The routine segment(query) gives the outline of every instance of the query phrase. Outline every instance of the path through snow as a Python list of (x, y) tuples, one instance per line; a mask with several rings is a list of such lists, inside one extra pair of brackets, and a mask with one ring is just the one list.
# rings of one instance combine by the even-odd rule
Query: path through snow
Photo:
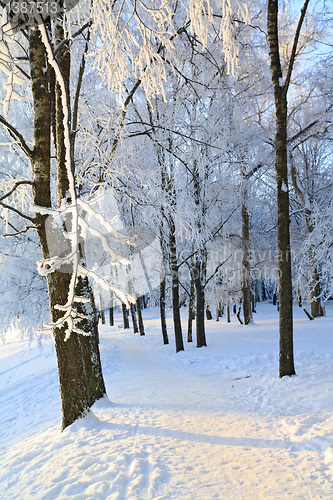
[(277, 378), (278, 349), (277, 316), (272, 305), (261, 305), (254, 325), (243, 329), (235, 320), (230, 324), (211, 322), (207, 324), (208, 348), (196, 349), (194, 345), (185, 345), (186, 351), (175, 354), (173, 340), (169, 346), (162, 345), (158, 322), (151, 311), (146, 312), (146, 337), (140, 337), (118, 327), (102, 327), (101, 342), (103, 366), (109, 397), (95, 404), (92, 413), (60, 433), (60, 401), (57, 385), (57, 373), (52, 344), (46, 342), (41, 349), (17, 338), (0, 348), (1, 467), (0, 472), (0, 499), (17, 499), (138, 500), (145, 499), (166, 500), (177, 499), (188, 500), (248, 498), (273, 499), (293, 498), (332, 499), (333, 459), (332, 439), (333, 419), (333, 400), (332, 396), (333, 354), (332, 344), (333, 310), (324, 318), (311, 322), (295, 310), (295, 362), (298, 376), (281, 380)]

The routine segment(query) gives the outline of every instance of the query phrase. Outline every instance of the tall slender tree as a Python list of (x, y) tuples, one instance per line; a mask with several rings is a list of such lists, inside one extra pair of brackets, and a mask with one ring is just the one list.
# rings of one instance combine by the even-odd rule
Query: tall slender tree
[(279, 316), (280, 345), (279, 360), (279, 377), (295, 375), (293, 348), (293, 313), (292, 306), (293, 300), (291, 266), (290, 233), (288, 175), (287, 134), (287, 96), (296, 55), (299, 38), (309, 1), (305, 1), (301, 13), (293, 41), (292, 51), (290, 57), (286, 75), (282, 74), (279, 40), (279, 0), (268, 0), (267, 17), (267, 29), (270, 63), (272, 84), (274, 92), (276, 133), (275, 138), (275, 149), (276, 159), (275, 163), (277, 195), (277, 237), (279, 284), (279, 299), (280, 303)]

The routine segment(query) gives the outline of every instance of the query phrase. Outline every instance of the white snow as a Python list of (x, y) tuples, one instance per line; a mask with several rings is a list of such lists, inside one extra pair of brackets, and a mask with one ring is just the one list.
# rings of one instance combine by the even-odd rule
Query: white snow
[(281, 192), (288, 192), (288, 188), (284, 180), (282, 182), (281, 188)]
[[(333, 476), (333, 400), (332, 396), (333, 356), (332, 336), (333, 326), (333, 304), (329, 304), (326, 317), (309, 321), (301, 309), (295, 308), (295, 361), (297, 376), (280, 380), (278, 376), (278, 315), (272, 304), (259, 304), (254, 324), (243, 328), (232, 315), (232, 323), (211, 321), (206, 323), (208, 347), (197, 349), (194, 344), (185, 344), (186, 351), (176, 354), (171, 325), (171, 313), (168, 320), (170, 345), (163, 347), (157, 309), (144, 310), (146, 337), (133, 336), (133, 330), (122, 330), (120, 314), (116, 314), (116, 327), (101, 326), (101, 348), (103, 368), (109, 397), (95, 404), (91, 413), (60, 433), (61, 414), (55, 355), (51, 341), (38, 345), (13, 334), (6, 345), (0, 345), (0, 499), (91, 499), (127, 500), (148, 499), (162, 500), (243, 499), (247, 498), (272, 499), (329, 499), (333, 497), (331, 487)], [(184, 331), (187, 319), (184, 313)]]
[(285, 78), (280, 77), (279, 80), (279, 87), (283, 88), (285, 86), (286, 80)]

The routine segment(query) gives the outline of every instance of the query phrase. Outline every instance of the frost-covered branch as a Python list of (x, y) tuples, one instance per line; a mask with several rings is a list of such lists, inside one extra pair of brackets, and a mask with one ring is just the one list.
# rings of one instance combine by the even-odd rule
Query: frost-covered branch
[(296, 56), (297, 47), (299, 40), (301, 30), (305, 17), (307, 8), (310, 0), (305, 0), (298, 23), (294, 39), (293, 44), (292, 50), (289, 62), (289, 64), (284, 86), (286, 94), (287, 93), (289, 86), (292, 72)]
[(9, 134), (15, 141), (21, 149), (28, 157), (31, 161), (33, 157), (33, 152), (28, 146), (25, 140), (22, 135), (18, 132), (16, 128), (12, 125), (1, 115), (0, 116), (0, 122), (7, 130)]
[(11, 237), (21, 235), (26, 233), (31, 229), (38, 230), (37, 226), (25, 226), (27, 227), (23, 230), (14, 232), (15, 233), (7, 233), (0, 236), (4, 237)]
[(85, 27), (89, 27), (85, 45), (85, 47), (83, 52), (80, 66), (78, 79), (76, 87), (76, 91), (75, 95), (73, 111), (72, 132), (72, 142), (71, 146), (73, 152), (75, 148), (75, 141), (77, 129), (78, 117), (79, 100), (83, 79), (85, 68), (86, 62), (86, 58), (88, 50), (91, 32), (90, 29), (91, 23), (87, 23)]
[(17, 181), (14, 185), (7, 193), (0, 197), (0, 201), (2, 201), (12, 195), (16, 189), (21, 185), (33, 185), (33, 182), (28, 180), (22, 180), (21, 181)]
[(166, 0), (156, 8), (148, 8), (141, 0), (124, 0), (117, 9), (115, 4), (111, 9), (108, 0), (99, 0), (94, 3), (92, 11), (94, 22), (93, 26), (100, 43), (96, 45), (94, 54), (96, 63), (110, 89), (118, 90), (121, 101), (125, 83), (129, 75), (141, 80), (148, 99), (161, 93), (165, 100), (164, 86), (167, 79), (165, 65), (166, 58), (177, 66), (177, 49), (175, 43), (175, 39), (184, 26), (189, 26), (192, 33), (200, 42), (204, 50), (208, 45), (210, 29), (214, 22), (213, 14), (218, 8), (222, 14), (218, 33), (222, 40), (222, 48), (229, 72), (233, 71), (238, 65), (238, 45), (235, 40), (233, 20), (235, 16), (246, 22), (250, 21), (247, 3), (242, 0), (223, 0), (218, 7), (210, 0), (184, 0), (178, 3), (171, 0)]
[(11, 206), (6, 204), (1, 201), (0, 200), (0, 205), (4, 208), (8, 209), (12, 211), (21, 217), (29, 221), (34, 224), (36, 223), (36, 219), (25, 214), (20, 211), (14, 207)]

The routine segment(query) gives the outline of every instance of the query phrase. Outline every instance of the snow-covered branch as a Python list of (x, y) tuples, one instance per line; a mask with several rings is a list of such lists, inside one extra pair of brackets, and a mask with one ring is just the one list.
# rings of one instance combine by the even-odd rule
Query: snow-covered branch
[(32, 150), (29, 148), (25, 140), (22, 135), (18, 132), (16, 128), (12, 125), (1, 115), (0, 116), (0, 122), (7, 130), (9, 134), (15, 141), (21, 149), (28, 157), (31, 161), (32, 160), (33, 154)]

